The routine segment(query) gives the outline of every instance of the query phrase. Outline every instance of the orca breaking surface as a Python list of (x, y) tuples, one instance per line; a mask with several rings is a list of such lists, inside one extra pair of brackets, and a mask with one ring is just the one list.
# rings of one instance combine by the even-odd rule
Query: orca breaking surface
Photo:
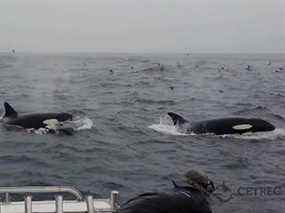
[(72, 115), (68, 113), (39, 113), (23, 115), (18, 115), (18, 113), (14, 110), (12, 106), (6, 102), (4, 104), (5, 112), (3, 117), (2, 118), (3, 121), (6, 126), (9, 127), (13, 126), (14, 127), (26, 129), (30, 131), (33, 130), (42, 130), (43, 132), (50, 133), (63, 133), (68, 135), (72, 135), (73, 133), (73, 129), (71, 128), (66, 128), (62, 126), (62, 122), (68, 121), (72, 121)]

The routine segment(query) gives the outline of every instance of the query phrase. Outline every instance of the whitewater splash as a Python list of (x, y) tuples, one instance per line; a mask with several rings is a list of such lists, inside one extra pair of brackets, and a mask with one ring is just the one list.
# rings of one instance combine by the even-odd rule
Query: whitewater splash
[(153, 124), (148, 127), (154, 130), (159, 132), (168, 134), (173, 135), (183, 135), (185, 136), (190, 135), (192, 134), (187, 134), (179, 132), (175, 126), (160, 124)]
[[(216, 135), (207, 133), (205, 134), (200, 134), (205, 136), (205, 135), (214, 137), (229, 138), (233, 138), (249, 140), (260, 140), (262, 139), (275, 140), (279, 138), (284, 138), (285, 136), (285, 129), (279, 128), (276, 129), (272, 131), (260, 132), (251, 133), (251, 132), (240, 135), (241, 134), (238, 134)], [(160, 123), (158, 124), (153, 124), (149, 126), (148, 127), (158, 132), (159, 132), (171, 135), (184, 136), (193, 136), (198, 134), (192, 133), (194, 132), (190, 133), (181, 132), (181, 129), (177, 130), (179, 129), (173, 124), (173, 122), (168, 115), (164, 115), (160, 116)]]
[(69, 121), (59, 122), (60, 126), (58, 127), (48, 128), (50, 127), (45, 128), (33, 129), (28, 129), (27, 132), (30, 133), (34, 133), (40, 135), (44, 135), (51, 132), (51, 130), (54, 130), (53, 133), (57, 133), (58, 135), (62, 131), (64, 134), (71, 135), (73, 134), (73, 132), (82, 130), (91, 129), (93, 125), (93, 121), (87, 117), (86, 116), (74, 115), (72, 121)]
[(163, 115), (161, 116), (160, 117), (160, 123), (158, 124), (153, 124), (149, 126), (149, 128), (159, 132), (168, 134), (173, 135), (182, 135), (184, 136), (191, 135), (193, 134), (188, 134), (181, 132), (178, 131), (178, 129), (173, 123), (172, 119), (167, 115)]
[(275, 140), (279, 138), (284, 138), (285, 136), (285, 129), (284, 129), (279, 128), (272, 131), (263, 132), (247, 133), (240, 135), (236, 134), (232, 135), (225, 135), (222, 137), (230, 137), (242, 139), (257, 140), (266, 139), (271, 140)]
[(82, 130), (91, 129), (93, 125), (93, 121), (87, 117), (83, 117), (77, 116), (79, 117), (75, 117), (75, 119), (69, 122), (73, 125), (73, 129), (76, 131)]

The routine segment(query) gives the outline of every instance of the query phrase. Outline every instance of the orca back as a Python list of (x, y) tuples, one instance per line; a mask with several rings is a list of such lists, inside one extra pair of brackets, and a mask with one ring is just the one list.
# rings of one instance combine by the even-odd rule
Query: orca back
[(201, 134), (202, 133), (213, 133), (217, 135), (232, 134), (242, 134), (248, 132), (255, 132), (272, 131), (276, 128), (273, 125), (266, 121), (261, 119), (253, 118), (248, 119), (246, 118), (242, 118), (235, 117), (231, 118), (227, 118), (208, 120), (199, 122), (192, 124), (191, 130), (195, 133)]
[(14, 119), (8, 121), (7, 124), (15, 125), (23, 127), (28, 129), (30, 128), (37, 129), (46, 127), (47, 124), (44, 123), (45, 120), (54, 119), (59, 120), (57, 121), (61, 122), (69, 120), (72, 120), (72, 115), (67, 113), (38, 113), (36, 114), (29, 114), (20, 116)]

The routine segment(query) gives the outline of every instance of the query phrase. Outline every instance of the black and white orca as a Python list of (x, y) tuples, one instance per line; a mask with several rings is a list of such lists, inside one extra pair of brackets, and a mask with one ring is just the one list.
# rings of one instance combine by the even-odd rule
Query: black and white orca
[(205, 176), (193, 170), (186, 174), (187, 182), (188, 183), (182, 186), (179, 186), (172, 180), (174, 186), (173, 188), (159, 192), (154, 192), (141, 194), (137, 196), (122, 204), (118, 212), (119, 213), (173, 213), (177, 212), (182, 213), (210, 213), (212, 212), (210, 204), (210, 195), (215, 191), (215, 187), (212, 181)]
[(7, 126), (11, 126), (16, 127), (22, 129), (30, 129), (37, 130), (41, 129), (45, 130), (50, 133), (54, 133), (59, 132), (64, 133), (69, 135), (73, 132), (72, 128), (65, 128), (61, 127), (62, 122), (69, 121), (73, 120), (72, 119), (72, 115), (68, 113), (40, 113), (28, 114), (19, 116), (17, 112), (15, 111), (11, 105), (6, 102), (5, 101), (4, 106), (5, 111), (2, 119), (3, 123)]
[(178, 131), (182, 131), (184, 133), (194, 133), (198, 134), (211, 133), (218, 135), (233, 134), (242, 134), (252, 132), (258, 132), (273, 131), (275, 128), (275, 126), (268, 122), (264, 120), (257, 118), (248, 118), (234, 117), (215, 119), (196, 122), (190, 122), (181, 116), (177, 114), (172, 112), (168, 112), (168, 114), (172, 120), (173, 124), (178, 128)]

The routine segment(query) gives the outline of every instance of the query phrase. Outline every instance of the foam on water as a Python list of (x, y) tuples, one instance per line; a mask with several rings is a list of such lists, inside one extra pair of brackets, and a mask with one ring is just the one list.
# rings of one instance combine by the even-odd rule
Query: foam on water
[(159, 132), (173, 135), (179, 135), (186, 136), (191, 134), (188, 134), (182, 133), (177, 130), (176, 126), (172, 125), (158, 124), (153, 124), (149, 126), (149, 128)]
[(93, 121), (87, 117), (85, 117), (72, 121), (76, 126), (75, 129), (76, 131), (88, 129), (91, 129), (93, 125)]
[[(71, 121), (69, 121), (61, 122), (61, 128), (71, 128), (75, 131), (85, 130), (87, 129), (91, 129), (93, 125), (93, 121), (87, 117), (85, 117), (75, 116), (75, 119)], [(41, 128), (37, 129), (27, 129), (26, 131), (29, 133), (34, 133), (40, 135), (44, 135), (48, 133), (49, 133), (48, 128)], [(54, 129), (56, 129), (55, 127)]]
[(156, 131), (163, 133), (174, 135), (185, 135), (183, 136), (190, 135), (185, 133), (184, 133), (178, 130), (177, 126), (174, 125), (172, 119), (167, 114), (165, 115), (161, 115), (160, 118), (160, 123), (158, 124), (153, 124), (148, 127)]
[(266, 139), (271, 140), (275, 140), (281, 137), (285, 137), (285, 129), (284, 129), (278, 128), (280, 129), (276, 129), (273, 131), (262, 132), (248, 133), (240, 135), (235, 134), (233, 135), (224, 135), (224, 137), (231, 137), (243, 139), (256, 140)]

